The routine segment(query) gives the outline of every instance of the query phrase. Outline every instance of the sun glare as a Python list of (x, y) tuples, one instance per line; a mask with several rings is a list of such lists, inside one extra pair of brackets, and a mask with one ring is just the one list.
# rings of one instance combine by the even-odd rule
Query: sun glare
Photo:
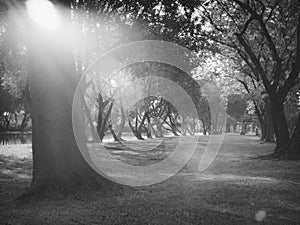
[(49, 29), (53, 29), (57, 28), (60, 24), (60, 19), (59, 15), (52, 2), (51, 2), (47, 0), (27, 0), (26, 5), (29, 17), (35, 22), (41, 26), (41, 27)]

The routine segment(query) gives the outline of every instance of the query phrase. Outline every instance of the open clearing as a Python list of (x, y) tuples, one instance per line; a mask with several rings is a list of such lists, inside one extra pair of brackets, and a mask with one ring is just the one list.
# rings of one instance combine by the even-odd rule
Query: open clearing
[[(15, 200), (30, 184), (32, 165), (30, 151), (31, 145), (9, 145), (0, 147), (0, 200), (0, 224), (131, 224), (248, 224), (300, 224), (300, 162), (277, 160), (260, 160), (252, 158), (261, 155), (271, 153), (274, 148), (274, 144), (260, 144), (257, 137), (227, 134), (220, 152), (213, 164), (204, 173), (199, 173), (189, 164), (176, 175), (164, 182), (144, 187), (123, 189), (115, 192), (105, 192), (92, 190), (86, 191), (82, 190), (69, 197), (47, 198), (32, 202), (22, 203)], [(120, 159), (132, 164), (136, 164), (134, 154), (144, 163), (162, 159), (161, 154), (156, 157), (155, 152), (150, 156), (142, 152), (138, 156), (135, 151), (126, 154), (113, 145), (112, 153)], [(200, 137), (201, 141), (208, 137)], [(142, 142), (136, 142), (137, 147)], [(206, 145), (199, 145), (203, 149)]]

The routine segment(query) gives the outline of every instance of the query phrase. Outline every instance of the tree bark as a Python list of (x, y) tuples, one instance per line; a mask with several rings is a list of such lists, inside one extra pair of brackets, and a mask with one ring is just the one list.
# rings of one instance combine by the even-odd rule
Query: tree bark
[(269, 97), (266, 97), (262, 100), (264, 100), (264, 112), (262, 118), (263, 116), (263, 123), (262, 136), (261, 140), (264, 142), (274, 142), (274, 128), (273, 124), (274, 119), (272, 117), (272, 110), (270, 101)]
[(285, 146), (290, 142), (290, 139), (288, 130), (288, 126), (284, 110), (283, 103), (277, 100), (273, 99), (273, 101), (271, 98), (272, 116), (274, 127), (274, 129), (276, 137), (276, 147), (275, 152), (281, 149)]
[(292, 136), (291, 141), (287, 150), (287, 157), (288, 159), (299, 160), (300, 158), (300, 114), (299, 112), (298, 121), (296, 127)]
[(73, 134), (72, 123), (72, 102), (78, 80), (73, 55), (67, 39), (61, 39), (53, 37), (45, 37), (45, 34), (34, 33), (33, 35), (35, 42), (28, 45), (28, 70), (31, 99), (31, 107), (33, 136), (32, 139), (33, 164), (33, 176), (30, 190), (24, 195), (31, 194), (35, 194), (50, 190), (59, 190), (65, 193), (81, 185), (92, 184), (109, 184), (110, 182), (98, 175), (86, 162), (80, 152)]

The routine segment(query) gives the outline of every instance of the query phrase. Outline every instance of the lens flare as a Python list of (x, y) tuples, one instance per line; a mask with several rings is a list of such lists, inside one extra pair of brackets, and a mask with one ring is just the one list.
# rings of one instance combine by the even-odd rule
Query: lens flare
[[(219, 126), (222, 135), (211, 135), (204, 152), (200, 148), (198, 139), (200, 135), (182, 136), (178, 136), (175, 145), (171, 146), (172, 152), (165, 158), (149, 165), (132, 165), (121, 160), (116, 159), (100, 141), (96, 140), (92, 142), (88, 142), (88, 135), (86, 131), (89, 125), (85, 126), (84, 121), (85, 121), (83, 101), (86, 96), (95, 103), (99, 92), (93, 88), (91, 90), (92, 95), (88, 92), (86, 82), (88, 80), (101, 90), (104, 83), (108, 84), (111, 79), (115, 80), (116, 84), (121, 83), (125, 80), (121, 78), (118, 80), (111, 76), (116, 72), (121, 71), (128, 66), (135, 65), (136, 63), (151, 62), (161, 63), (178, 68), (188, 76), (192, 76), (190, 63), (195, 56), (193, 52), (181, 46), (169, 42), (153, 40), (144, 40), (125, 44), (107, 52), (99, 58), (88, 68), (78, 84), (73, 101), (72, 116), (73, 132), (79, 149), (86, 162), (99, 174), (114, 182), (130, 186), (143, 186), (155, 184), (167, 180), (176, 174), (187, 165), (192, 170), (196, 172), (203, 172), (212, 164), (220, 150), (224, 135), (224, 131), (226, 126), (226, 120), (222, 119)], [(155, 97), (163, 99), (171, 104), (180, 115), (193, 115), (195, 119), (199, 121), (197, 108), (192, 98), (180, 85), (169, 78), (152, 74), (152, 76), (145, 76), (138, 79), (131, 80), (128, 85), (122, 86), (114, 96), (114, 102), (121, 102), (124, 112), (128, 111), (133, 108), (135, 104), (149, 97)], [(211, 118), (216, 117), (222, 118), (220, 115), (224, 111), (224, 118), (226, 118), (226, 110), (221, 110), (216, 106), (220, 106), (219, 101), (217, 87), (207, 84), (207, 91), (209, 107), (211, 112)], [(131, 147), (132, 145), (122, 140), (118, 143), (125, 147), (131, 151), (151, 151), (156, 149), (158, 145), (165, 146), (159, 139), (152, 145), (143, 145), (143, 149)], [(212, 113), (218, 110), (220, 114)], [(213, 127), (218, 125), (216, 123), (212, 123)]]
[(59, 27), (61, 21), (58, 12), (55, 8), (52, 2), (51, 2), (47, 0), (29, 0), (26, 2), (26, 6), (29, 17), (36, 23), (40, 25), (42, 27), (48, 29), (54, 29)]

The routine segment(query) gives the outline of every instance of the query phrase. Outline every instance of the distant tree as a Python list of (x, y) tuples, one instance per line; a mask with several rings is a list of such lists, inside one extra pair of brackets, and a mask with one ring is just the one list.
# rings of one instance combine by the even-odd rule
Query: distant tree
[(244, 126), (243, 121), (244, 123), (244, 118), (247, 106), (247, 103), (244, 97), (240, 95), (236, 94), (232, 94), (228, 96), (227, 110), (227, 114), (238, 121), (242, 122), (241, 123), (242, 131), (241, 129), (241, 134), (245, 134)]
[[(0, 93), (1, 91), (0, 100), (0, 114), (4, 120), (6, 124), (6, 131), (9, 127), (10, 119), (14, 116), (15, 120), (19, 111), (24, 111), (24, 115), (21, 124), (15, 124), (20, 126), (18, 127), (14, 127), (14, 129), (20, 129), (21, 131), (25, 129), (29, 119), (30, 119), (30, 105), (28, 100), (27, 91), (26, 81), (27, 77), (25, 66), (26, 56), (26, 50), (22, 42), (22, 38), (15, 34), (15, 30), (7, 25), (8, 18), (2, 15), (0, 26), (1, 26), (0, 37)], [(3, 116), (4, 111), (9, 115)]]

